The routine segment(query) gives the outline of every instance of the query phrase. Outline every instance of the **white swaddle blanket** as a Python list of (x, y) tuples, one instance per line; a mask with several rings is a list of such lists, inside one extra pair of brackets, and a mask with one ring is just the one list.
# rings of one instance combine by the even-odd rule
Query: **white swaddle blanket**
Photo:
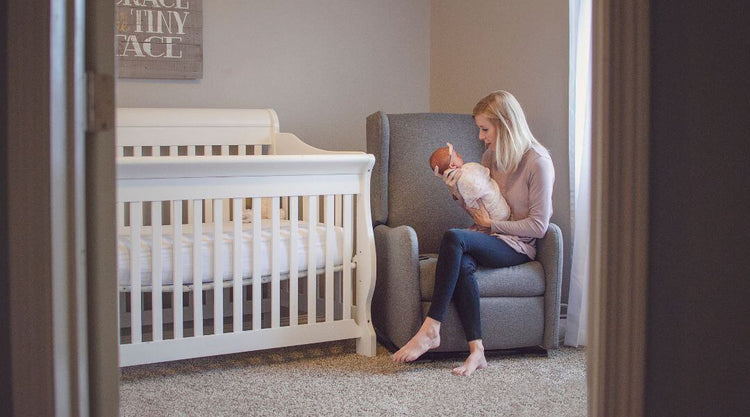
[(460, 168), (462, 173), (457, 182), (458, 190), (467, 206), (474, 209), (479, 207), (478, 202), (481, 199), (490, 216), (494, 220), (507, 220), (511, 216), (510, 208), (505, 199), (502, 195), (496, 182), (491, 178), (489, 169), (478, 163), (470, 162), (465, 164)]

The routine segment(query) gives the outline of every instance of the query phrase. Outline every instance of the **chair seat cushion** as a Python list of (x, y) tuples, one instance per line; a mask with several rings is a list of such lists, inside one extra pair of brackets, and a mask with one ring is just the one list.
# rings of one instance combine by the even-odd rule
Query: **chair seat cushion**
[[(478, 267), (475, 275), (478, 285), (480, 297), (532, 297), (545, 295), (545, 277), (543, 268), (540, 262), (532, 261), (527, 263), (515, 266), (503, 268), (492, 268)], [(419, 259), (421, 297), (423, 301), (430, 301), (434, 290), (435, 271), (437, 260), (437, 254), (420, 254)]]

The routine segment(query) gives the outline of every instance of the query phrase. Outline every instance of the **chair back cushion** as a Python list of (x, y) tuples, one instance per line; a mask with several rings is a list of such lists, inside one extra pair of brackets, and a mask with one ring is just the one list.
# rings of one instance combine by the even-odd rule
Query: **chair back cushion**
[(391, 227), (406, 225), (413, 227), (417, 234), (420, 253), (437, 252), (444, 232), (453, 227), (469, 227), (472, 223), (471, 218), (453, 199), (440, 178), (435, 177), (429, 166), (429, 158), (433, 151), (450, 141), (466, 162), (480, 162), (484, 146), (478, 138), (478, 130), (471, 115), (427, 113), (407, 114), (388, 114), (377, 112), (367, 117), (367, 151), (374, 154), (376, 158), (371, 187), (371, 199), (374, 224), (386, 224)]

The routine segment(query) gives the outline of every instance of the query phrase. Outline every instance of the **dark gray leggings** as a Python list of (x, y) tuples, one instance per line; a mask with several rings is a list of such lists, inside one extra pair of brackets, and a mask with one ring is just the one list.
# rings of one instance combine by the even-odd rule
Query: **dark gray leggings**
[(435, 284), (431, 305), (427, 315), (436, 320), (442, 322), (450, 301), (454, 301), (458, 312), (468, 341), (482, 339), (478, 286), (474, 274), (478, 265), (494, 268), (512, 266), (530, 261), (529, 256), (517, 252), (502, 240), (484, 233), (462, 229), (451, 229), (446, 231), (441, 242), (436, 269)]

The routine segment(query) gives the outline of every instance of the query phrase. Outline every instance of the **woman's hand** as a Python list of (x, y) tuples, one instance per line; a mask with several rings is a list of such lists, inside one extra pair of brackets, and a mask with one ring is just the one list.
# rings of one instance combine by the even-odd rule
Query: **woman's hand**
[(437, 166), (434, 170), (435, 175), (441, 178), (445, 184), (449, 189), (451, 193), (454, 197), (460, 198), (460, 194), (457, 187), (457, 182), (461, 175), (462, 171), (456, 168), (446, 169), (441, 176), (438, 172)]
[(471, 225), (468, 230), (481, 232), (484, 233), (491, 233), (491, 228), (483, 227), (476, 224)]
[(491, 218), (488, 212), (481, 199), (477, 201), (478, 207), (474, 208), (466, 207), (467, 212), (470, 214), (474, 221), (476, 226), (486, 229), (491, 229)]

